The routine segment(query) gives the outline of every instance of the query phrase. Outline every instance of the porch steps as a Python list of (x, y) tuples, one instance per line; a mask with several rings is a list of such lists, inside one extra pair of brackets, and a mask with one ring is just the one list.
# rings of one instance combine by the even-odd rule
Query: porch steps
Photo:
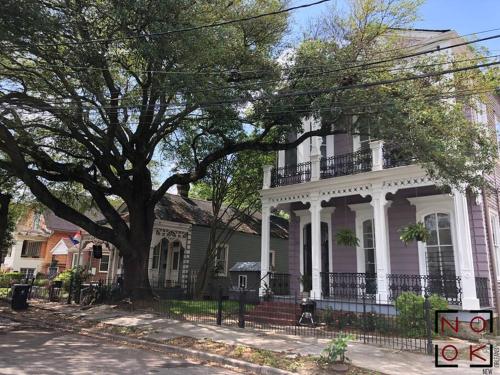
[(246, 313), (245, 318), (248, 321), (259, 323), (275, 325), (294, 325), (296, 324), (301, 313), (301, 309), (299, 305), (292, 303), (268, 301), (264, 301), (259, 304), (253, 309)]

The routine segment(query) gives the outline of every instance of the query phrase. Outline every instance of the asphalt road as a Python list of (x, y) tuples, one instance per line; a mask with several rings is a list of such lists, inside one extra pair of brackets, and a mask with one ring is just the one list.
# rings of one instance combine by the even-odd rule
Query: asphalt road
[(106, 342), (88, 337), (38, 329), (34, 327), (17, 327), (16, 330), (0, 330), (0, 374), (13, 374), (17, 375), (30, 374), (42, 375), (47, 374), (55, 375), (60, 374), (129, 374), (138, 375), (142, 374), (195, 375), (207, 374), (214, 375), (232, 375), (237, 374), (232, 371), (189, 360), (174, 358), (158, 353)]

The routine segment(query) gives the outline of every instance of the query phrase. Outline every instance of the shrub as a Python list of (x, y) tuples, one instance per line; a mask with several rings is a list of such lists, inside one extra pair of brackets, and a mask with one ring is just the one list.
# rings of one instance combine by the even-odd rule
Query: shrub
[(325, 323), (329, 328), (333, 328), (341, 330), (348, 328), (355, 327), (358, 317), (354, 312), (344, 311), (335, 311), (329, 307), (323, 310), (318, 314), (321, 321)]
[(40, 279), (36, 278), (33, 284), (33, 285), (43, 287), (47, 286), (49, 284), (50, 280), (46, 279)]
[[(410, 337), (424, 336), (426, 333), (426, 322), (424, 304), (425, 298), (412, 292), (403, 292), (396, 300), (395, 307), (398, 312), (397, 322), (400, 333), (404, 334)], [(429, 297), (430, 307), (430, 316), (432, 321), (435, 310), (446, 309), (448, 305), (447, 301), (443, 298), (436, 295), (432, 295)]]
[(330, 341), (330, 342), (324, 350), (320, 359), (325, 363), (332, 364), (338, 362), (344, 362), (347, 357), (345, 355), (348, 345), (349, 341), (353, 339), (353, 336), (348, 334), (343, 334), (341, 333), (334, 339)]
[(5, 273), (0, 273), (0, 288), (7, 288), (11, 286), (11, 285), (15, 283), (19, 283), (22, 278), (22, 275), (18, 272), (7, 272)]

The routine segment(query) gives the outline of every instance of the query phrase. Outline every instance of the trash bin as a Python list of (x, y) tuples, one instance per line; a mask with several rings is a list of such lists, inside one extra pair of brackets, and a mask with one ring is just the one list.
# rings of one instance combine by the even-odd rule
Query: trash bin
[(24, 310), (28, 308), (28, 304), (27, 301), (29, 293), (30, 288), (30, 284), (16, 284), (12, 286), (12, 293), (11, 308), (14, 310)]

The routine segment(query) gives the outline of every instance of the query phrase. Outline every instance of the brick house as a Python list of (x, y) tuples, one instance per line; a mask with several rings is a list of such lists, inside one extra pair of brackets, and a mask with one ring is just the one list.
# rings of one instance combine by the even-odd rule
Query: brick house
[[(465, 309), (475, 309), (494, 306), (498, 275), (493, 269), (500, 269), (500, 206), (497, 189), (489, 193), (484, 201), (482, 192), (475, 194), (454, 189), (439, 190), (435, 183), (415, 161), (396, 158), (393, 150), (380, 139), (341, 134), (307, 139), (295, 149), (279, 152), (277, 165), (264, 167), (264, 185), (262, 191), (262, 222), (261, 271), (262, 283), (268, 283), (269, 235), (269, 218), (273, 209), (289, 212), (289, 266), (291, 293), (309, 292), (313, 299), (359, 301), (361, 296), (373, 298), (374, 303), (391, 305), (403, 291), (413, 291), (419, 294), (437, 294), (447, 299), (450, 305)], [(449, 30), (402, 30), (410, 43), (425, 43), (425, 49), (457, 43), (457, 33)], [(477, 121), (498, 130), (500, 119), (500, 101), (497, 95), (492, 94), (486, 103), (481, 103), (478, 110), (469, 109), (466, 114), (471, 121)], [(400, 240), (399, 228), (422, 221), (432, 236), (428, 242), (413, 242), (406, 245)], [(341, 246), (336, 244), (336, 233), (343, 229), (351, 229), (359, 240), (359, 246)], [(494, 186), (500, 186), (500, 164), (488, 178)], [(317, 125), (312, 121), (308, 124), (313, 128)], [(300, 282), (309, 277), (310, 283)]]
[(28, 209), (26, 213), (21, 217), (16, 226), (14, 233), (14, 244), (7, 254), (2, 265), (2, 270), (15, 271), (20, 272), (30, 277), (34, 276), (38, 273), (53, 274), (61, 272), (72, 265), (68, 256), (68, 251), (73, 245), (69, 238), (78, 230), (78, 227), (64, 220), (57, 217), (52, 211), (48, 210), (40, 211), (36, 209)]

